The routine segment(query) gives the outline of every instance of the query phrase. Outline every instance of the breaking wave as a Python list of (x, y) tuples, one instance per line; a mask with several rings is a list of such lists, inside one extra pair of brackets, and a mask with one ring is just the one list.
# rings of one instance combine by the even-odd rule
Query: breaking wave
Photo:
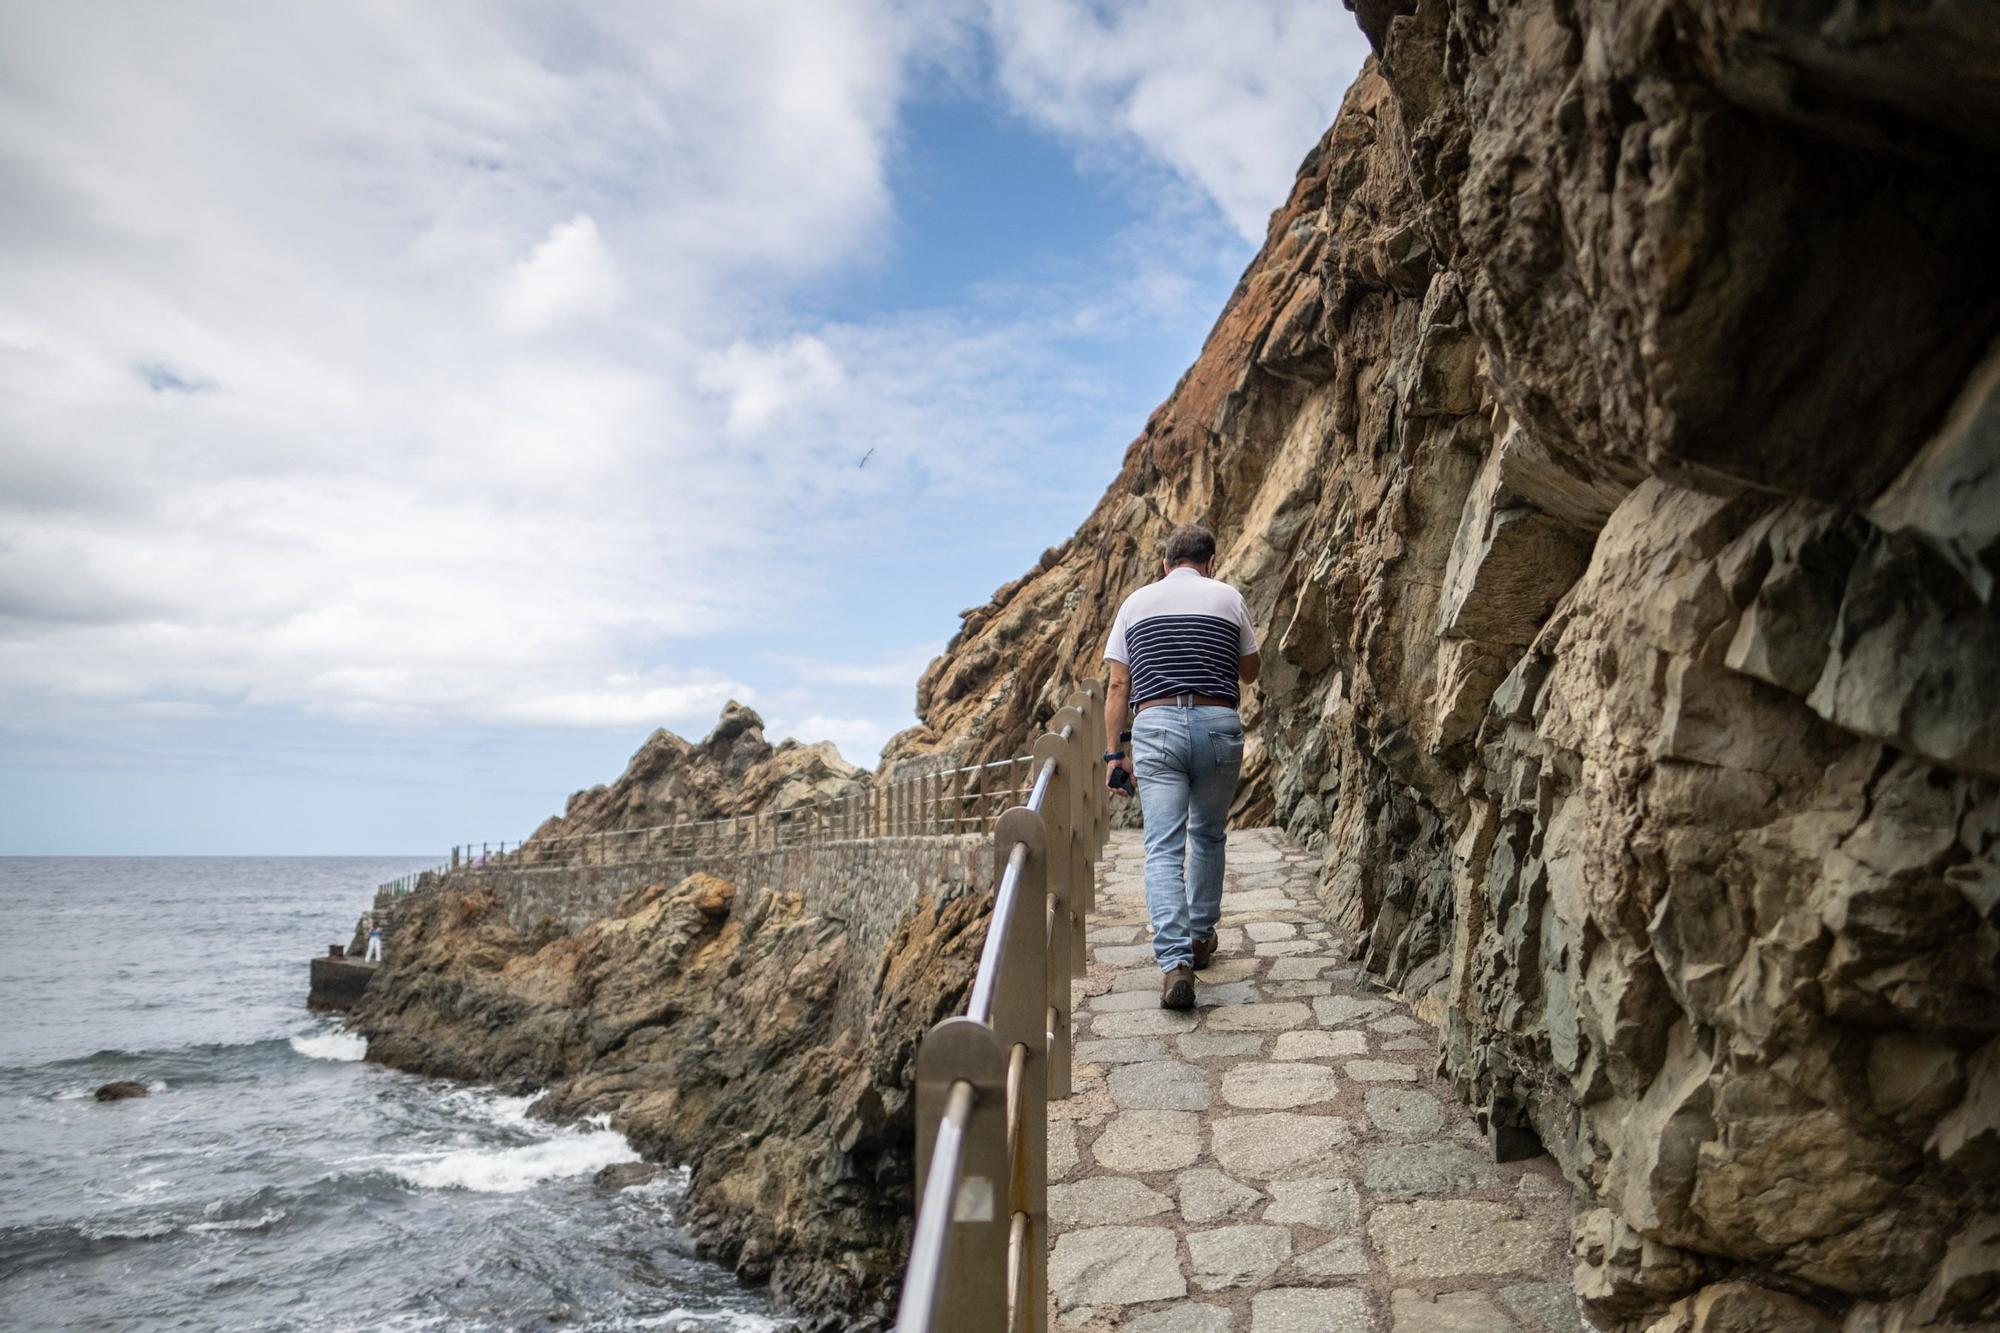
[(340, 1029), (311, 1035), (290, 1037), (289, 1044), (294, 1051), (307, 1058), (347, 1062), (361, 1061), (365, 1058), (368, 1044), (364, 1037)]
[(562, 1133), (541, 1142), (503, 1148), (467, 1148), (436, 1154), (415, 1154), (386, 1164), (389, 1173), (413, 1186), (435, 1189), (459, 1189), (480, 1193), (518, 1193), (545, 1181), (592, 1174), (607, 1166), (641, 1161), (640, 1157), (622, 1135), (608, 1129)]

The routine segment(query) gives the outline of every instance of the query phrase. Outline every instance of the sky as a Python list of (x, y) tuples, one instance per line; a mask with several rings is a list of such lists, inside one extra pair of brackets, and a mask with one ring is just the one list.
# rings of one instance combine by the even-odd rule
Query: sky
[(676, 0), (673, 4), (0, 2), (0, 854), (414, 854), (526, 835), (575, 789), (611, 780), (654, 727), (700, 738), (730, 698), (759, 709), (772, 739), (830, 740), (863, 766), (914, 716), (914, 682), (968, 609), (1071, 533), (1116, 473), (1124, 449), (1191, 360), (1366, 51), (1340, 0), (928, 0)]

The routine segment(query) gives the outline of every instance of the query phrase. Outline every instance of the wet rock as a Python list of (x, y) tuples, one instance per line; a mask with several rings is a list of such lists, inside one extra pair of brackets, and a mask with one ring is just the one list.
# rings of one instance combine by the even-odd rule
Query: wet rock
[(651, 1183), (662, 1175), (663, 1169), (659, 1164), (641, 1162), (637, 1163), (620, 1163), (607, 1166), (596, 1172), (591, 1181), (597, 1188), (609, 1191), (616, 1191)]
[(111, 1102), (149, 1096), (149, 1090), (144, 1084), (127, 1079), (105, 1083), (94, 1090), (93, 1097), (97, 1102)]

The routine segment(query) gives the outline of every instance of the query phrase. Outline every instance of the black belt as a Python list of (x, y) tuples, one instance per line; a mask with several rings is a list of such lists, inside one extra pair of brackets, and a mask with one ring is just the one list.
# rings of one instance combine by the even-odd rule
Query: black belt
[(1135, 705), (1135, 713), (1155, 706), (1166, 705), (1185, 707), (1222, 707), (1235, 709), (1238, 701), (1190, 692), (1152, 697)]

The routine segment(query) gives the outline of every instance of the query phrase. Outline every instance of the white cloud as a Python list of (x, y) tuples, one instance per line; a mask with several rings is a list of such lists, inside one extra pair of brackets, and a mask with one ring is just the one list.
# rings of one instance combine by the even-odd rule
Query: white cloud
[(872, 768), (879, 759), (881, 751), (894, 732), (877, 719), (815, 715), (805, 716), (795, 722), (784, 721), (766, 730), (774, 738), (800, 738), (812, 741), (832, 741), (844, 759), (859, 766)]
[(944, 649), (944, 641), (938, 640), (891, 652), (871, 661), (847, 662), (797, 655), (774, 655), (766, 660), (788, 668), (798, 680), (808, 683), (888, 689), (911, 690), (921, 673)]
[(613, 676), (592, 688), (521, 698), (508, 706), (507, 719), (531, 725), (599, 728), (606, 727), (666, 726), (685, 729), (693, 736), (706, 731), (729, 700), (754, 705), (757, 691), (739, 682), (709, 679), (666, 684), (631, 676)]
[(706, 358), (697, 381), (702, 389), (727, 401), (727, 427), (732, 435), (745, 435), (761, 430), (796, 406), (827, 397), (840, 389), (846, 378), (843, 366), (824, 342), (812, 334), (802, 334), (777, 343), (758, 345), (739, 339), (720, 354)]
[(675, 645), (766, 614), (797, 585), (760, 524), (810, 529), (814, 495), (764, 484), (788, 448), (781, 438), (728, 458), (710, 447), (726, 421), (770, 421), (785, 397), (832, 374), (816, 339), (795, 340), (763, 388), (748, 374), (725, 405), (694, 383), (705, 347), (758, 344), (753, 322), (785, 280), (836, 263), (886, 216), (886, 141), (905, 78), (902, 29), (870, 0), (838, 0), (785, 12), (715, 0), (666, 7), (611, 4), (554, 18), (466, 3), (400, 8), (125, 5), (117, 14), (39, 7), (12, 14), (0, 61), (0, 239), (11, 259), (0, 278), (0, 678), (9, 713), (84, 695), (150, 705), (253, 703), (370, 719), (626, 726), (647, 713), (699, 722), (717, 689)]
[(1108, 8), (1083, 0), (989, 0), (1001, 83), (1021, 111), (1082, 143), (1097, 146), (1127, 135), (1212, 199), (1244, 239), (1261, 243), (1268, 215), (1284, 198), (1299, 160), (1324, 130), (1367, 47), (1351, 16), (1333, 1), (1243, 0), (1223, 5), (1204, 0), (1143, 0)]
[[(839, 580), (861, 560), (926, 576), (939, 548), (997, 550), (1001, 578), (1080, 516), (1105, 479), (1074, 447), (1087, 438), (1111, 456), (1142, 420), (1132, 387), (1079, 367), (1077, 343), (1172, 320), (1206, 325), (1186, 275), (1241, 261), (1177, 196), (1092, 272), (982, 289), (958, 308), (824, 320), (794, 307), (801, 285), (883, 245), (898, 118), (917, 65), (964, 58), (970, 11), (847, 0), (782, 5), (711, 0), (531, 11), (458, 0), (407, 6), (14, 5), (0, 53), (0, 595), (0, 715), (58, 727), (65, 716), (169, 722), (279, 710), (391, 728), (424, 724), (705, 730), (724, 698), (752, 694), (738, 640), (848, 595)], [(1277, 199), (1338, 85), (1313, 17), (1257, 7), (1240, 23), (1160, 0), (1116, 13), (1039, 0), (995, 7), (990, 18), (1008, 95), (1087, 152), (1151, 152), (1248, 230)], [(930, 645), (802, 671), (777, 705), (803, 740), (832, 736), (856, 759), (903, 724)]]
[(623, 291), (621, 279), (592, 217), (582, 213), (556, 225), (531, 253), (509, 271), (497, 301), (501, 327), (514, 334), (531, 334), (578, 317), (608, 313), (617, 303)]

